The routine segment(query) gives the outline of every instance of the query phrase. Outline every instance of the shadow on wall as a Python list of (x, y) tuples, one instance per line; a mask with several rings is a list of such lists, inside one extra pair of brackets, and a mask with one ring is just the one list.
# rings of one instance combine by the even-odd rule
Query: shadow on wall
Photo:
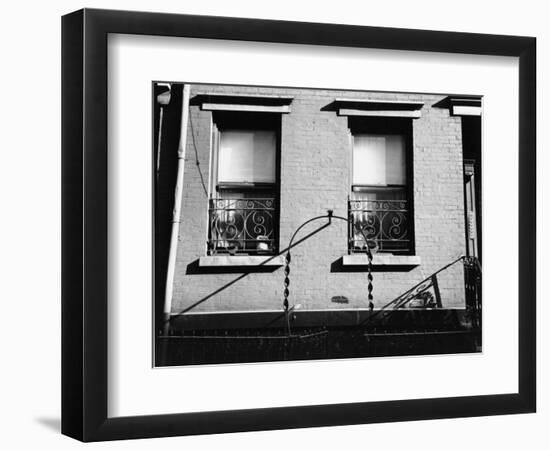
[[(341, 257), (331, 263), (330, 272), (365, 272), (366, 270), (364, 265), (343, 265), (343, 257)], [(414, 269), (414, 267), (409, 265), (391, 265), (391, 272), (408, 272)], [(387, 266), (373, 265), (372, 268), (372, 272), (387, 272), (388, 270)]]
[(298, 245), (330, 226), (330, 223), (325, 223), (290, 245), (280, 251), (278, 255), (274, 255), (270, 258), (267, 259), (257, 266), (251, 267), (248, 269), (242, 268), (232, 268), (228, 270), (225, 268), (211, 269), (213, 268), (202, 268), (198, 266), (198, 261), (194, 261), (187, 266), (187, 274), (194, 275), (194, 274), (217, 273), (240, 273), (242, 274), (214, 291), (186, 308), (178, 312), (175, 316), (187, 313), (188, 312), (236, 283), (246, 277), (251, 273), (256, 272), (271, 272), (278, 269), (277, 267), (269, 266), (264, 266), (271, 260), (280, 255), (284, 254), (294, 247)]
[(174, 194), (177, 172), (177, 152), (179, 141), (179, 133), (181, 118), (181, 111), (183, 92), (183, 84), (172, 84), (170, 102), (163, 107), (163, 115), (160, 147), (159, 140), (160, 106), (156, 99), (161, 89), (156, 85), (153, 94), (154, 121), (153, 128), (154, 139), (153, 146), (153, 168), (157, 165), (158, 151), (160, 151), (158, 174), (153, 173), (154, 191), (154, 234), (155, 244), (154, 253), (155, 315), (157, 327), (162, 324), (162, 315), (168, 257), (169, 252)]
[[(162, 317), (167, 267), (168, 263), (173, 210), (174, 206), (174, 195), (177, 176), (178, 150), (180, 138), (181, 118), (184, 83), (172, 83), (168, 95), (166, 91), (166, 82), (162, 84), (155, 84), (153, 91), (153, 106), (154, 110), (153, 133), (153, 165), (156, 169), (154, 176), (154, 186), (155, 248), (154, 252), (155, 278), (155, 314), (157, 327), (162, 324)], [(206, 199), (208, 195), (205, 179), (200, 166), (192, 114), (189, 114), (189, 124), (191, 135), (191, 142), (194, 152), (191, 156), (196, 160), (194, 166), (198, 172)], [(164, 102), (162, 108), (158, 100), (160, 94), (164, 95)], [(165, 98), (169, 99), (167, 104)]]
[(230, 267), (203, 267), (199, 266), (199, 258), (187, 265), (186, 270), (186, 275), (220, 274), (228, 274), (235, 273), (247, 275), (251, 273), (270, 273), (278, 270), (281, 266), (264, 265), (276, 256), (272, 257), (258, 265), (247, 267), (240, 266)]

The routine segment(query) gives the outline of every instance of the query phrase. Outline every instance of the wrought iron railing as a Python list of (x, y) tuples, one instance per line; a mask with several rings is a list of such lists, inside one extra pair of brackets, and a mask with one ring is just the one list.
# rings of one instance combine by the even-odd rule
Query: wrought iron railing
[(408, 253), (411, 249), (411, 241), (409, 235), (409, 212), (406, 200), (377, 200), (355, 199), (349, 201), (349, 253), (367, 253), (367, 241), (374, 252)]
[(406, 308), (445, 308), (445, 299), (441, 296), (440, 283), (442, 277), (444, 284), (445, 277), (444, 272), (450, 270), (455, 266), (462, 264), (464, 271), (464, 293), (465, 297), (466, 309), (469, 315), (469, 327), (474, 328), (481, 329), (481, 314), (482, 304), (481, 293), (482, 295), (481, 282), (482, 272), (481, 265), (478, 259), (474, 257), (461, 256), (442, 267), (412, 287), (384, 305), (364, 322), (365, 326), (368, 322), (373, 323), (387, 317), (394, 310)]
[(276, 250), (276, 236), (275, 223), (276, 203), (275, 198), (218, 198), (210, 199), (209, 216), (210, 223), (208, 247), (210, 255), (221, 254), (274, 254)]

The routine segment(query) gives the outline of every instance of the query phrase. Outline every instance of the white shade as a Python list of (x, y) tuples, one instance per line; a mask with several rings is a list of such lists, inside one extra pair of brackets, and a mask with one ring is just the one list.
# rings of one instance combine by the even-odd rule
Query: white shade
[(353, 185), (402, 185), (406, 184), (405, 150), (405, 144), (404, 137), (400, 135), (381, 135), (362, 134), (354, 136), (353, 149)]
[(258, 182), (275, 183), (276, 179), (276, 135), (275, 131), (257, 130), (229, 130), (220, 132), (220, 139), (218, 163), (218, 182)]

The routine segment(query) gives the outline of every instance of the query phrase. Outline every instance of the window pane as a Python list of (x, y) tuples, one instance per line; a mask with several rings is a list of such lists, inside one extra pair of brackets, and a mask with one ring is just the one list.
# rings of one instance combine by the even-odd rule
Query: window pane
[(405, 146), (404, 137), (400, 135), (355, 135), (353, 149), (353, 185), (406, 185), (405, 153)]
[(256, 130), (233, 130), (221, 132), (220, 140), (218, 166), (218, 182), (257, 182), (276, 183), (276, 135), (274, 131)]

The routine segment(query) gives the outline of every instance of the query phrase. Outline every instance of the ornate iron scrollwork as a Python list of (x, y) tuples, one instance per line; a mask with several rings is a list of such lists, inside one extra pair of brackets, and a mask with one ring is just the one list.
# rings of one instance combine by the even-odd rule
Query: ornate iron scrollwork
[(350, 229), (350, 253), (366, 253), (367, 242), (374, 242), (374, 251), (406, 252), (410, 250), (410, 240), (408, 236), (409, 225), (407, 204), (407, 200), (349, 200), (349, 215), (352, 222)]
[(275, 202), (273, 198), (246, 199), (240, 198), (226, 198), (222, 199), (210, 199), (210, 226), (209, 249), (211, 254), (227, 253), (232, 254), (272, 254), (275, 250), (275, 231), (274, 226)]

